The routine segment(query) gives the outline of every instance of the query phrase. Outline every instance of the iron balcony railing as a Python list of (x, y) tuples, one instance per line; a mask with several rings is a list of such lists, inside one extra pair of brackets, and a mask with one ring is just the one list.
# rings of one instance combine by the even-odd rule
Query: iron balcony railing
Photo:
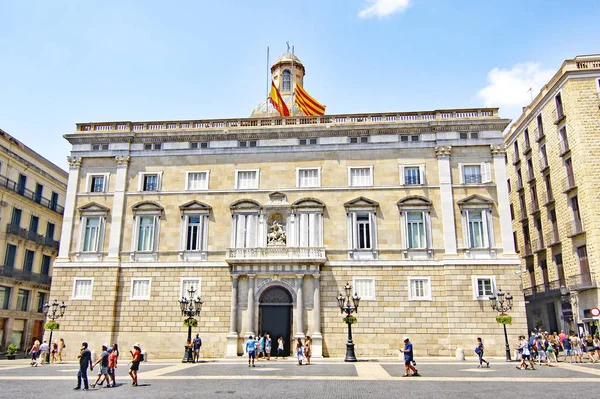
[(59, 241), (57, 241), (29, 230), (21, 227), (15, 224), (7, 224), (7, 233), (18, 236), (41, 245), (58, 250), (59, 248)]
[(64, 214), (64, 207), (51, 200), (41, 196), (37, 193), (26, 188), (14, 181), (6, 177), (7, 176), (0, 175), (0, 187), (4, 187), (30, 200), (54, 211), (62, 215)]
[(587, 272), (589, 273), (585, 273), (577, 275), (569, 276), (567, 280), (567, 284), (569, 289), (575, 291), (588, 289), (597, 287), (597, 285), (594, 273)]
[(49, 275), (41, 274), (21, 269), (15, 269), (8, 266), (0, 267), (0, 275), (18, 280), (32, 282), (44, 285), (50, 285), (52, 280)]
[(560, 291), (560, 287), (565, 285), (565, 280), (556, 280), (531, 287), (525, 288), (524, 291), (524, 297), (533, 297), (544, 294), (546, 295), (550, 294), (554, 292)]
[(575, 188), (576, 188), (576, 186), (575, 179), (573, 174), (570, 174), (563, 178), (563, 192), (567, 192)]
[(548, 246), (552, 246), (556, 245), (560, 243), (559, 235), (557, 227), (555, 227), (546, 233), (546, 235), (545, 240)]
[(569, 232), (568, 236), (571, 237), (581, 234), (585, 231), (584, 230), (581, 219), (576, 219), (569, 225), (569, 229), (568, 232)]

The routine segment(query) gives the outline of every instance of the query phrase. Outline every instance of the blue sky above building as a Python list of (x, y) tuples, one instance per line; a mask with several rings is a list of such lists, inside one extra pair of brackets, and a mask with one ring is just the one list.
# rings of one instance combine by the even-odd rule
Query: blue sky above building
[(271, 46), (271, 61), (286, 50), (288, 40), (306, 67), (305, 89), (327, 107), (327, 114), (424, 110), (489, 106), (499, 106), (501, 116), (515, 118), (564, 61), (579, 54), (599, 53), (600, 1), (582, 0), (576, 2), (523, 0), (519, 1), (382, 0), (222, 1), (27, 1), (0, 1), (1, 28), (0, 33), (0, 127), (64, 169), (70, 148), (61, 135), (74, 132), (76, 122), (97, 121), (195, 119), (247, 117), (267, 93), (266, 46)]

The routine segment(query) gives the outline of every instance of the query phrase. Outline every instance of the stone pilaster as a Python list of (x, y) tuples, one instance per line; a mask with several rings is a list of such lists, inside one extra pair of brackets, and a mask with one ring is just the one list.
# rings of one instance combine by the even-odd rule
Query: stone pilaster
[(82, 157), (69, 157), (67, 159), (69, 163), (69, 171), (64, 211), (62, 228), (61, 233), (59, 254), (56, 260), (59, 261), (66, 262), (70, 261), (69, 254), (71, 251), (72, 240), (74, 224), (76, 208), (76, 196), (78, 188), (79, 175), (82, 162)]
[(118, 260), (120, 251), (121, 239), (121, 234), (123, 222), (123, 217), (125, 198), (127, 172), (130, 159), (130, 156), (115, 156), (116, 166), (115, 186), (113, 200), (113, 208), (111, 212), (112, 217), (111, 222), (110, 236), (109, 240), (108, 257), (111, 260)]
[(515, 254), (515, 250), (512, 232), (512, 223), (510, 217), (510, 201), (507, 183), (507, 178), (505, 160), (505, 156), (506, 152), (505, 147), (502, 143), (501, 145), (491, 145), (491, 150), (493, 161), (496, 187), (497, 189), (498, 209), (501, 231), (503, 254)]
[(313, 298), (313, 318), (314, 318), (313, 322), (314, 330), (311, 336), (312, 340), (312, 357), (322, 357), (322, 342), (323, 338), (321, 332), (321, 314), (320, 291), (320, 274), (313, 274), (314, 283)]
[(296, 303), (296, 309), (294, 327), (296, 331), (294, 338), (304, 338), (304, 309), (303, 286), (303, 279), (304, 275), (300, 275), (296, 275), (296, 294), (297, 298)]
[(451, 152), (451, 146), (442, 146), (434, 148), (438, 161), (438, 165), (440, 185), (440, 193), (442, 209), (442, 216), (444, 240), (445, 255), (457, 255), (456, 229), (455, 224), (454, 201), (453, 196), (451, 170), (450, 160)]
[(231, 284), (232, 284), (230, 316), (230, 322), (229, 333), (227, 337), (226, 357), (236, 357), (238, 352), (238, 330), (237, 321), (238, 313), (237, 315), (238, 303), (238, 276), (233, 274)]
[(247, 324), (248, 330), (245, 335), (246, 337), (255, 335), (254, 331), (255, 317), (255, 303), (254, 299), (255, 293), (256, 276), (252, 274), (248, 276), (248, 284), (249, 284), (248, 288), (247, 307)]

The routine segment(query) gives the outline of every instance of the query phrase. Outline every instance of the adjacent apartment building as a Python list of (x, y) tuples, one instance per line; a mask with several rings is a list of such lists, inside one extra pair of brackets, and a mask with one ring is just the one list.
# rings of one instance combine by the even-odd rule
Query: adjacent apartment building
[(598, 282), (600, 275), (600, 212), (598, 206), (600, 192), (600, 55), (589, 55), (566, 61), (513, 125), (506, 137), (508, 174), (508, 183), (514, 240), (522, 261), (523, 288), (526, 302), (528, 324), (530, 328), (541, 327), (549, 331), (565, 330), (598, 332), (600, 296)]
[(0, 249), (3, 262), (0, 268), (0, 351), (5, 351), (9, 344), (14, 344), (24, 350), (30, 347), (32, 340), (43, 338), (45, 317), (42, 307), (49, 299), (52, 270), (52, 265), (58, 253), (67, 183), (67, 173), (4, 131), (0, 129)]
[[(192, 285), (205, 303), (195, 332), (203, 338), (203, 356), (235, 356), (242, 352), (246, 336), (269, 332), (276, 339), (282, 336), (287, 353), (294, 338), (312, 336), (314, 356), (339, 356), (345, 353), (347, 328), (335, 298), (348, 281), (361, 298), (357, 324), (353, 326), (357, 355), (397, 355), (403, 335), (409, 335), (424, 354), (448, 355), (481, 335), (490, 354), (504, 354), (504, 335), (487, 298), (500, 289), (515, 295), (510, 341), (525, 329), (525, 306), (520, 291), (520, 261), (514, 249), (510, 219), (503, 132), (510, 120), (500, 118), (496, 108), (329, 115), (307, 118), (288, 102), (293, 116), (280, 118), (267, 103), (260, 103), (250, 118), (232, 119), (78, 123), (75, 132), (65, 136), (72, 146), (65, 213), (59, 257), (54, 266), (52, 297), (69, 304), (60, 332), (70, 342), (88, 341), (93, 346), (115, 341), (126, 346), (138, 341), (153, 357), (181, 357), (187, 333), (178, 301)], [(305, 66), (286, 52), (270, 69), (284, 99), (290, 102), (294, 83), (303, 82)]]

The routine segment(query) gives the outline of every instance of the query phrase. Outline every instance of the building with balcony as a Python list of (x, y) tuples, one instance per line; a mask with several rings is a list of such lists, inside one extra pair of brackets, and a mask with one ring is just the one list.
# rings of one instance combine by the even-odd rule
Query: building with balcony
[(0, 129), (0, 251), (1, 255), (0, 274), (0, 351), (6, 350), (7, 346), (12, 343), (23, 349), (29, 348), (33, 339), (39, 339), (43, 336), (45, 316), (43, 312), (43, 304), (49, 301), (50, 287), (53, 263), (58, 253), (67, 183), (67, 173)]
[(512, 209), (519, 208), (521, 212), (517, 218), (513, 213), (513, 232), (516, 247), (521, 256), (523, 282), (529, 328), (541, 327), (549, 331), (567, 330), (596, 332), (598, 320), (591, 315), (591, 309), (600, 305), (600, 292), (597, 287), (600, 276), (600, 215), (596, 204), (600, 196), (599, 180), (600, 172), (600, 55), (579, 56), (566, 61), (513, 125), (506, 137), (508, 172), (508, 184)]
[[(362, 299), (354, 332), (358, 355), (395, 355), (405, 333), (428, 354), (450, 355), (467, 340), (482, 336), (490, 353), (504, 353), (504, 336), (487, 299), (497, 290), (520, 292), (519, 259), (513, 247), (502, 133), (510, 121), (499, 117), (496, 108), (304, 116), (294, 107), (290, 117), (281, 118), (264, 102), (246, 119), (79, 123), (74, 133), (65, 136), (72, 145), (67, 198), (59, 258), (54, 267), (52, 297), (68, 298), (69, 310), (61, 322), (61, 334), (70, 341), (139, 343), (155, 357), (179, 357), (186, 333), (178, 301), (190, 286), (198, 289), (204, 303), (196, 332), (203, 336), (203, 356), (237, 356), (247, 335), (267, 332), (285, 339), (287, 349), (295, 337), (312, 336), (314, 355), (337, 356), (344, 354), (347, 331), (336, 298), (347, 281)], [(271, 68), (284, 99), (291, 100), (290, 70), (302, 81), (305, 68), (297, 57), (292, 67), (291, 54), (283, 54)], [(523, 298), (515, 298), (511, 341), (526, 327)]]

